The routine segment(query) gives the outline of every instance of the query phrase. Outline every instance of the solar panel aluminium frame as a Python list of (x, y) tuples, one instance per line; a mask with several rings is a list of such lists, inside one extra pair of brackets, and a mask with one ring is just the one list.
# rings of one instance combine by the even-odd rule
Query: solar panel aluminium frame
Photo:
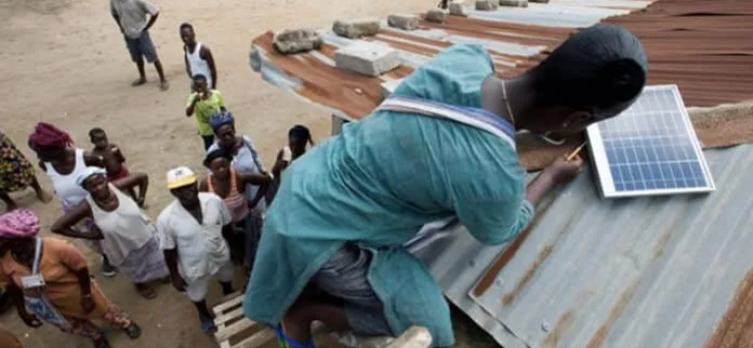
[(668, 85), (658, 85), (645, 87), (641, 97), (647, 93), (670, 90), (674, 96), (673, 100), (681, 117), (685, 132), (689, 138), (694, 154), (698, 160), (707, 186), (701, 187), (670, 188), (660, 189), (648, 189), (624, 191), (616, 190), (615, 185), (601, 131), (598, 123), (587, 127), (588, 146), (592, 160), (595, 165), (595, 173), (599, 188), (604, 198), (612, 198), (679, 194), (702, 193), (707, 193), (715, 191), (716, 187), (706, 160), (702, 153), (702, 149), (679, 91), (677, 85), (670, 84)]

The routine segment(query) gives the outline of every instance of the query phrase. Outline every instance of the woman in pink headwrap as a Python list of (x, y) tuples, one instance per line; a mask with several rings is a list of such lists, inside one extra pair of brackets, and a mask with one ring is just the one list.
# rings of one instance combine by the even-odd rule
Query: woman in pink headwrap
[(22, 320), (30, 327), (40, 327), (43, 321), (69, 333), (77, 334), (92, 339), (95, 348), (107, 348), (111, 346), (101, 330), (91, 320), (104, 320), (114, 327), (123, 329), (131, 339), (139, 338), (141, 330), (138, 325), (125, 313), (107, 299), (98, 286), (91, 278), (85, 256), (69, 242), (54, 238), (38, 238), (39, 218), (29, 210), (16, 210), (0, 216), (0, 284), (7, 288)]

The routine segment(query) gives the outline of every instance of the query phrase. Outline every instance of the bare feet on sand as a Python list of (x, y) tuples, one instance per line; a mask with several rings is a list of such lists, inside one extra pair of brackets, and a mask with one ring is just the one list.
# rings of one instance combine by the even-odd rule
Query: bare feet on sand
[(133, 81), (131, 85), (134, 87), (140, 86), (146, 83), (147, 82), (146, 78), (143, 77), (138, 79), (134, 81)]

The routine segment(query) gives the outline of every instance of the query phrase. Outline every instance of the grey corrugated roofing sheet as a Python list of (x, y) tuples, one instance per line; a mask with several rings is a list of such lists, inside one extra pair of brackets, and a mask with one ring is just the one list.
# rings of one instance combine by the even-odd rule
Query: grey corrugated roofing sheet
[[(484, 247), (474, 241), (461, 226), (419, 253), (426, 262), (448, 297), (506, 348), (584, 348), (608, 347), (623, 348), (666, 347), (687, 348), (704, 347), (715, 331), (734, 330), (730, 327), (719, 327), (722, 318), (731, 306), (736, 291), (747, 278), (753, 277), (753, 196), (753, 145), (743, 145), (733, 148), (704, 152), (718, 187), (716, 192), (706, 195), (685, 195), (607, 200), (600, 198), (592, 177), (586, 173), (557, 195), (535, 222), (531, 232), (513, 253), (505, 247)], [(483, 295), (476, 297), (472, 294), (479, 280), (502, 254), (513, 255)], [(753, 323), (743, 323), (736, 329), (753, 330)]]

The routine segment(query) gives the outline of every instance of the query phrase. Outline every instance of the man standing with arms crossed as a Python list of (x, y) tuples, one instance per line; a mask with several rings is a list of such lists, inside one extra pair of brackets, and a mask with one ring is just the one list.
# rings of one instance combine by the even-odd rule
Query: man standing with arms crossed
[[(132, 59), (136, 64), (140, 75), (139, 79), (133, 82), (131, 86), (139, 86), (146, 83), (146, 79), (144, 59), (148, 62), (154, 64), (160, 78), (160, 89), (164, 91), (168, 89), (169, 85), (165, 77), (163, 69), (155, 48), (148, 31), (157, 20), (159, 13), (158, 9), (152, 4), (144, 0), (110, 0), (111, 10), (112, 15), (125, 37), (126, 43)], [(147, 22), (147, 14), (150, 16)]]

